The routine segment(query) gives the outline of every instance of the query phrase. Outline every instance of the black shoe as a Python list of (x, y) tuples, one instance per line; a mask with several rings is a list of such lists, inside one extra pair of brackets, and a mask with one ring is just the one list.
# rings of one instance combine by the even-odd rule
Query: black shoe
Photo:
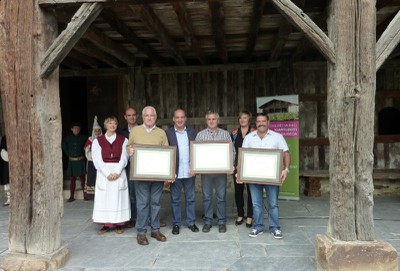
[(180, 233), (180, 229), (178, 225), (174, 225), (172, 230), (172, 234), (177, 235)]
[(199, 228), (194, 224), (187, 227), (193, 232), (199, 232)]
[(238, 226), (242, 224), (244, 219), (243, 217), (240, 221), (238, 220), (235, 221), (235, 225)]
[(249, 223), (247, 223), (247, 220), (251, 218), (248, 218), (246, 220), (246, 226), (247, 228), (251, 228), (253, 224), (253, 220), (251, 219), (252, 221)]
[(219, 232), (221, 233), (225, 233), (226, 231), (226, 225), (224, 224), (220, 224), (219, 227)]
[(211, 224), (204, 224), (203, 228), (202, 229), (203, 232), (205, 233), (209, 232), (212, 226)]

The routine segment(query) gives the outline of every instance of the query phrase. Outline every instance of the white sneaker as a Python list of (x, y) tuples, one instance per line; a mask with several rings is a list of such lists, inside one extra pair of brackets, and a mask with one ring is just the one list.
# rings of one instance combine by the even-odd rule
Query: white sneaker
[(278, 239), (282, 239), (283, 238), (281, 230), (277, 229), (273, 230), (271, 233), (274, 237), (274, 238)]
[(253, 237), (254, 238), (263, 233), (263, 231), (259, 231), (259, 230), (254, 229), (249, 233), (249, 237)]

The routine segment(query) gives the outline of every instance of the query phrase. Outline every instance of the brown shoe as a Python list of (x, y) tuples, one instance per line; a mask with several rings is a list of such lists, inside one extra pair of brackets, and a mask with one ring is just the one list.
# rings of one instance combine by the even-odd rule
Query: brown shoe
[(168, 239), (159, 231), (155, 232), (153, 232), (151, 233), (151, 237), (156, 239), (157, 240), (161, 242), (164, 242)]
[(136, 220), (129, 220), (125, 225), (126, 228), (134, 228), (136, 224)]
[(110, 228), (106, 226), (103, 226), (98, 232), (98, 234), (102, 235), (103, 234), (108, 233), (106, 232), (110, 231)]
[(75, 199), (71, 197), (67, 200), (67, 202), (71, 202), (75, 201)]
[(120, 226), (117, 226), (116, 228), (116, 232), (117, 234), (121, 234), (124, 233), (124, 229)]
[(148, 245), (149, 243), (147, 237), (144, 235), (137, 235), (137, 241), (139, 245)]
[(165, 221), (160, 219), (160, 227), (166, 227), (166, 222)]

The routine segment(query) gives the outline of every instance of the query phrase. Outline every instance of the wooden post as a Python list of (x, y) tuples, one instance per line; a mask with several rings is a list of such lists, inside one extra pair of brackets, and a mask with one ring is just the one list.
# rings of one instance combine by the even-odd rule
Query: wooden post
[(57, 23), (53, 14), (47, 13), (41, 10), (36, 1), (0, 1), (0, 69), (0, 86), (9, 155), (11, 196), (9, 231), (9, 252), (1, 266), (5, 270), (40, 270), (59, 268), (64, 262), (69, 250), (61, 247), (61, 218), (63, 210), (62, 185), (61, 142), (61, 118), (58, 81), (58, 69), (46, 79), (40, 79), (41, 68), (40, 64), (42, 57), (57, 35)]
[(374, 112), (376, 75), (375, 70), (375, 1), (340, 0), (331, 2), (331, 11), (328, 26), (329, 35), (336, 49), (336, 64), (328, 63), (328, 127), (331, 150), (330, 161), (331, 207), (328, 232), (333, 238), (345, 241), (369, 241), (374, 240), (373, 208), (373, 182), (372, 178), (373, 164)]
[(373, 154), (375, 99), (376, 65), (375, 40), (376, 18), (375, 1), (347, 0), (335, 0), (330, 3), (330, 13), (328, 21), (328, 31), (335, 48), (336, 63), (328, 62), (328, 129), (330, 145), (330, 213), (327, 235), (317, 235), (316, 242), (316, 261), (318, 269), (323, 270), (398, 270), (398, 258), (396, 250), (391, 244), (379, 240), (375, 240), (373, 214)]

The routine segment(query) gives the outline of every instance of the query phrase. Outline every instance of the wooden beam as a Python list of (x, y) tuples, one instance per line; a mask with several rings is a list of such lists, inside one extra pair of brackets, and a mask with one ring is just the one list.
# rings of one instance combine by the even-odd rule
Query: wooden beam
[(149, 59), (159, 66), (163, 66), (166, 65), (165, 61), (160, 57), (158, 53), (140, 39), (129, 27), (125, 25), (125, 23), (119, 20), (116, 14), (112, 10), (107, 8), (103, 10), (101, 14), (102, 18), (116, 31), (129, 41), (133, 43), (133, 44), (138, 50), (147, 55)]
[(155, 36), (165, 48), (172, 56), (176, 63), (180, 65), (187, 65), (184, 57), (173, 39), (170, 35), (167, 30), (154, 12), (148, 4), (144, 4), (139, 7), (140, 17), (142, 21)]
[(243, 70), (270, 69), (275, 69), (280, 67), (280, 62), (253, 62), (251, 63), (227, 64), (200, 66), (171, 67), (158, 67), (142, 68), (143, 72), (149, 74), (177, 73), (193, 73), (202, 72), (237, 71)]
[(70, 69), (66, 70), (64, 69), (60, 69), (60, 77), (85, 77), (96, 76), (94, 77), (103, 76), (116, 76), (124, 74), (128, 74), (130, 68), (106, 68), (102, 69), (84, 69), (82, 70), (78, 69), (74, 70)]
[(300, 9), (289, 0), (271, 0), (277, 9), (293, 24), (300, 30), (305, 34), (305, 35), (316, 47), (325, 57), (329, 61), (332, 63), (335, 63), (335, 53), (334, 46), (332, 42), (320, 28)]
[(251, 22), (249, 28), (248, 34), (248, 38), (244, 55), (245, 61), (247, 62), (251, 61), (251, 60), (259, 31), (260, 26), (260, 22), (262, 18), (263, 13), (267, 0), (254, 0), (253, 5), (253, 9), (251, 18)]
[(227, 64), (228, 63), (228, 59), (227, 52), (225, 45), (224, 24), (224, 16), (222, 6), (222, 2), (219, 0), (208, 0), (208, 3), (211, 15), (211, 22), (212, 30), (217, 51), (223, 63)]
[[(315, 48), (309, 41), (309, 40), (303, 38), (297, 46), (296, 50), (292, 54), (292, 58), (294, 62), (301, 61), (303, 56), (307, 54), (312, 52)], [(323, 30), (325, 30), (321, 27), (325, 24), (326, 27), (326, 22), (328, 11), (326, 7), (323, 12), (315, 19), (314, 20), (315, 24), (316, 24)]]
[(183, 2), (177, 2), (171, 1), (171, 5), (173, 6), (174, 10), (177, 15), (186, 43), (190, 46), (193, 52), (194, 52), (201, 64), (205, 65), (207, 64), (207, 60), (206, 59), (203, 51), (199, 44), (199, 42), (194, 34), (194, 31), (188, 14), (186, 10), (185, 5)]
[(376, 71), (379, 69), (391, 53), (396, 47), (399, 43), (400, 39), (400, 10), (396, 15), (390, 23), (379, 39), (376, 45)]
[[(112, 6), (116, 4), (122, 4), (141, 5), (143, 4), (143, 0), (38, 0), (38, 4), (42, 7), (47, 7), (65, 5), (75, 5), (85, 3), (104, 3), (105, 6)], [(193, 2), (194, 0), (146, 0), (147, 5), (148, 4), (165, 4), (171, 1), (172, 2)], [(204, 2), (208, 0), (206, 0), (195, 0), (197, 2)]]
[(89, 27), (84, 36), (83, 37), (88, 40), (94, 44), (100, 49), (104, 51), (117, 58), (123, 62), (131, 66), (135, 65), (135, 57), (123, 46), (116, 43), (108, 37), (94, 27)]
[(46, 78), (55, 70), (66, 56), (76, 43), (79, 40), (90, 25), (96, 18), (102, 9), (102, 5), (99, 3), (92, 3), (90, 4), (84, 3), (78, 10), (72, 18), (66, 29), (61, 33), (49, 48), (46, 52), (41, 62), (41, 77)]
[(75, 49), (80, 52), (89, 56), (99, 59), (103, 62), (115, 68), (119, 67), (124, 66), (122, 62), (94, 46), (93, 44), (86, 40), (81, 40), (75, 45), (74, 49)]
[[(223, 65), (215, 65), (193, 66), (156, 67), (142, 68), (143, 73), (148, 74), (163, 74), (168, 73), (172, 74), (183, 73), (214, 72), (233, 71), (249, 70), (266, 69), (275, 69), (280, 67), (280, 62), (254, 62), (252, 63), (231, 64)], [(129, 68), (102, 68), (104, 69), (76, 70), (60, 70), (60, 77), (83, 76), (101, 76), (114, 75), (125, 74), (129, 73)]]
[(279, 56), (285, 45), (287, 39), (292, 30), (292, 27), (290, 23), (286, 20), (282, 22), (275, 40), (272, 46), (272, 49), (269, 60), (273, 61), (277, 60)]

